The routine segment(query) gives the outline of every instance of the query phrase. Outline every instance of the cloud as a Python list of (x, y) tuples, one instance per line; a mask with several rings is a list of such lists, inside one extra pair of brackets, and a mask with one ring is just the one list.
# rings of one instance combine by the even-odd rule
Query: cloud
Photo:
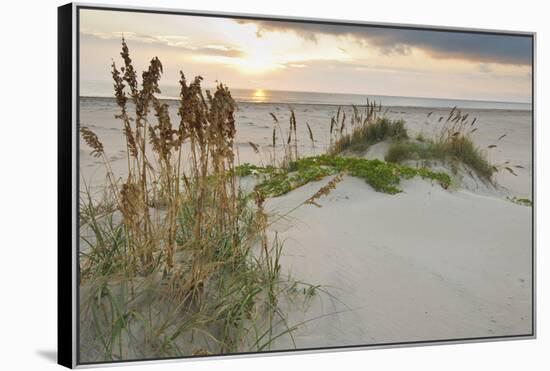
[(119, 42), (123, 36), (128, 42), (137, 42), (177, 48), (183, 51), (192, 52), (199, 54), (206, 55), (230, 57), (240, 57), (244, 55), (244, 52), (240, 49), (224, 45), (214, 44), (199, 46), (192, 45), (187, 36), (171, 35), (150, 35), (140, 34), (133, 32), (90, 32), (82, 29), (81, 35), (85, 37), (90, 37), (103, 40), (115, 40)]
[(491, 66), (485, 63), (480, 63), (478, 66), (478, 71), (484, 73), (488, 73), (492, 72), (492, 70)]
[(317, 60), (308, 60), (308, 66), (337, 68), (339, 70), (350, 70), (362, 72), (372, 72), (386, 74), (400, 74), (423, 75), (428, 75), (433, 72), (428, 69), (415, 65), (394, 67), (386, 65), (374, 63), (367, 63), (360, 61), (330, 61), (328, 65), (326, 60), (315, 59)]
[(520, 36), (459, 32), (424, 30), (403, 29), (369, 26), (335, 25), (315, 23), (251, 20), (236, 20), (242, 24), (251, 23), (257, 25), (257, 37), (262, 37), (265, 32), (290, 32), (310, 42), (318, 42), (320, 35), (327, 35), (352, 38), (357, 42), (376, 48), (382, 53), (388, 55), (406, 55), (414, 48), (419, 48), (434, 58), (467, 60), (477, 63), (491, 63), (521, 65), (530, 65), (532, 61), (532, 46), (530, 37)]

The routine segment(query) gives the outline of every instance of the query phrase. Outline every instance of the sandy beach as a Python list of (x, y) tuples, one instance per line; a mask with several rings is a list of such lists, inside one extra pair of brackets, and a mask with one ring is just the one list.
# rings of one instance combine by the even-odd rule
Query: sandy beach
[[(306, 156), (325, 152), (329, 145), (329, 129), (331, 116), (335, 115), (339, 106), (322, 104), (292, 104), (239, 102), (237, 111), (235, 115), (237, 127), (236, 147), (239, 163), (269, 164), (273, 152), (272, 143), (273, 120), (269, 113), (275, 114), (285, 131), (290, 115), (290, 108), (294, 108), (297, 120), (298, 148), (300, 155)], [(531, 111), (518, 110), (466, 109), (471, 117), (476, 117), (480, 129), (471, 135), (476, 144), (483, 148), (493, 144), (499, 144), (496, 148), (487, 151), (489, 161), (498, 164), (508, 161), (523, 168), (514, 176), (506, 172), (495, 174), (497, 183), (515, 196), (531, 198), (531, 175), (532, 162), (530, 149), (532, 133)], [(125, 144), (121, 133), (121, 124), (114, 116), (118, 111), (113, 99), (101, 98), (82, 98), (81, 102), (80, 119), (81, 125), (94, 129), (103, 140), (115, 174), (122, 176), (125, 172)], [(434, 134), (443, 125), (437, 120), (447, 116), (451, 108), (401, 107), (383, 107), (384, 116), (393, 119), (404, 119), (411, 134), (422, 133), (428, 136)], [(100, 161), (90, 156), (85, 145), (81, 143), (80, 158), (83, 178), (90, 182), (102, 183), (104, 178), (104, 168)], [(177, 109), (177, 101), (167, 101), (170, 105), (170, 115), (173, 122), (178, 122)], [(280, 160), (282, 156), (281, 132), (277, 131), (278, 142), (276, 149)], [(314, 149), (309, 139), (306, 123), (311, 126), (315, 139)], [(352, 112), (352, 106), (341, 106), (343, 111), (350, 117)], [(260, 154), (255, 153), (249, 142), (259, 145)], [(496, 139), (506, 134), (500, 141)]]
[[(376, 192), (361, 180), (347, 176), (328, 196), (320, 201), (322, 208), (304, 205), (274, 227), (285, 244), (283, 265), (294, 278), (323, 285), (339, 300), (320, 296), (314, 299), (308, 312), (292, 312), (292, 322), (298, 323), (317, 316), (323, 317), (303, 326), (295, 335), (297, 347), (315, 347), (511, 335), (529, 333), (531, 328), (531, 267), (530, 208), (513, 204), (496, 198), (459, 190), (450, 192), (420, 179), (403, 182), (403, 193), (391, 195)], [(321, 184), (309, 184), (289, 194), (269, 201), (270, 210), (277, 213), (290, 209), (309, 197), (321, 186)], [(281, 348), (290, 347), (287, 340), (276, 345)]]
[[(531, 208), (510, 202), (511, 197), (531, 198), (531, 111), (474, 109), (466, 111), (479, 122), (479, 130), (472, 135), (474, 142), (482, 148), (498, 143), (497, 147), (487, 150), (488, 159), (495, 164), (508, 162), (520, 166), (515, 175), (500, 170), (495, 176), (495, 186), (488, 186), (463, 171), (455, 177), (460, 179), (451, 189), (443, 189), (439, 184), (418, 178), (403, 181), (400, 187), (403, 192), (393, 195), (377, 192), (363, 180), (346, 175), (329, 195), (319, 200), (320, 207), (302, 205), (279, 221), (279, 217), (303, 202), (329, 181), (331, 177), (307, 184), (285, 195), (266, 200), (266, 209), (276, 223), (270, 226), (269, 233), (283, 241), (282, 272), (296, 280), (319, 286), (329, 294), (318, 292), (305, 307), (297, 307), (283, 300), (280, 304), (288, 314), (288, 324), (299, 325), (292, 338), (282, 337), (274, 342), (272, 349), (308, 348), (430, 340), (474, 338), (527, 334), (532, 328)], [(269, 164), (273, 156), (272, 137), (273, 122), (270, 113), (274, 113), (282, 124), (287, 125), (290, 113), (288, 104), (238, 103), (236, 148), (239, 163)], [(81, 107), (81, 124), (94, 128), (106, 145), (113, 170), (117, 176), (124, 177), (125, 145), (120, 134), (120, 123), (113, 117), (116, 110), (111, 100), (84, 98)], [(299, 155), (306, 156), (324, 153), (329, 145), (328, 126), (338, 107), (329, 105), (294, 105), (297, 121)], [(449, 108), (384, 107), (384, 117), (404, 120), (411, 135), (433, 135), (440, 127), (439, 118), (448, 115)], [(104, 178), (101, 163), (80, 149), (82, 175), (89, 186)], [(371, 147), (363, 157), (383, 159), (388, 147), (383, 141)], [(315, 139), (314, 146), (309, 142), (306, 122), (311, 126)], [(169, 110), (173, 121), (177, 122), (175, 103)], [(249, 141), (259, 146), (259, 153), (255, 152)], [(281, 157), (282, 146), (278, 145), (275, 152)], [(342, 108), (350, 116), (352, 107)]]

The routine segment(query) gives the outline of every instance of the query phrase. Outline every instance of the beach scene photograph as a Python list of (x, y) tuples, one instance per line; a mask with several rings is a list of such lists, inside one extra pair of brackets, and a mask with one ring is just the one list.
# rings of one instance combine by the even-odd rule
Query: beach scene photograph
[(533, 35), (220, 15), (170, 13), (81, 7), (78, 11), (77, 165), (78, 169), (78, 359), (80, 364), (271, 352), (517, 338), (533, 335)]

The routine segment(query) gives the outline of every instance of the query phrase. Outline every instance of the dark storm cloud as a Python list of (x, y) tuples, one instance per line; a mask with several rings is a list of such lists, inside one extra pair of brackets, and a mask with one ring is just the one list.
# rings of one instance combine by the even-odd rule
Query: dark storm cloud
[(340, 26), (323, 24), (249, 20), (239, 20), (238, 23), (252, 23), (258, 26), (257, 36), (261, 38), (264, 32), (291, 32), (306, 40), (317, 42), (320, 34), (355, 38), (356, 42), (375, 47), (385, 54), (398, 54), (405, 55), (409, 53), (411, 48), (420, 48), (434, 58), (451, 59), (460, 59), (480, 63), (492, 63), (522, 65), (531, 65), (531, 38), (523, 36), (518, 36), (457, 32), (434, 31), (355, 26), (348, 25)]

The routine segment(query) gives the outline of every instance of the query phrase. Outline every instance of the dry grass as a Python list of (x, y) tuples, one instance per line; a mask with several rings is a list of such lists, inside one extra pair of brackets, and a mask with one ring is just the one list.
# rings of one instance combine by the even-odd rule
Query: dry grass
[[(88, 189), (81, 194), (80, 208), (81, 242), (80, 269), (80, 346), (82, 362), (125, 360), (265, 350), (279, 336), (290, 336), (295, 327), (287, 324), (285, 316), (277, 306), (279, 297), (286, 294), (288, 285), (280, 276), (281, 243), (276, 239), (269, 241), (266, 234), (266, 216), (263, 210), (263, 199), (257, 195), (244, 194), (237, 186), (234, 168), (235, 103), (228, 88), (220, 83), (213, 92), (202, 91), (200, 75), (189, 82), (181, 72), (178, 122), (172, 122), (167, 104), (157, 98), (162, 70), (161, 62), (153, 57), (140, 83), (124, 39), (121, 54), (123, 66), (112, 65), (114, 92), (127, 149), (127, 176), (121, 180), (115, 178), (99, 137), (88, 128), (81, 127), (82, 139), (92, 148), (92, 155), (103, 159), (108, 175), (106, 198), (99, 203), (93, 200)], [(289, 133), (294, 134), (296, 144), (296, 121), (291, 119)]]
[(336, 188), (337, 183), (341, 182), (343, 179), (344, 173), (339, 173), (324, 186), (322, 187), (314, 194), (303, 203), (308, 204), (310, 204), (318, 207), (322, 207), (315, 200), (319, 199), (324, 196), (328, 196), (329, 193)]
[[(289, 125), (285, 134), (278, 118), (274, 113), (270, 112), (270, 115), (273, 120), (272, 139), (272, 147), (273, 151), (270, 161), (271, 166), (286, 167), (291, 162), (297, 160), (299, 157), (298, 146), (297, 123), (295, 112), (293, 108), (290, 108)], [(276, 148), (278, 144), (278, 141), (283, 148), (282, 158), (278, 157), (278, 152)], [(311, 128), (307, 125), (310, 132), (310, 137), (314, 136), (312, 135)]]

